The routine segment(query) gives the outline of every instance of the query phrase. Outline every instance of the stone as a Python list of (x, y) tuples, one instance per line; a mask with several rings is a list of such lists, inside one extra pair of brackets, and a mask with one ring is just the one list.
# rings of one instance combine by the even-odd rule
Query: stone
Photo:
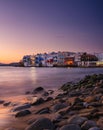
[(89, 107), (89, 103), (85, 102), (83, 102), (83, 106), (86, 108)]
[(83, 105), (82, 101), (83, 103), (83, 100), (77, 97), (73, 97), (71, 98), (71, 97), (67, 99), (69, 100), (65, 101), (69, 103), (72, 105), (79, 104), (77, 103), (82, 103)]
[(59, 99), (64, 97), (65, 96), (64, 92), (62, 95), (61, 93), (59, 94), (55, 97), (55, 99)]
[(59, 113), (58, 116), (57, 114), (53, 120), (52, 119), (53, 123), (57, 123), (61, 121), (62, 119), (62, 117)]
[(84, 101), (88, 103), (90, 103), (96, 101), (96, 97), (94, 96), (89, 96), (85, 98)]
[(92, 102), (88, 105), (91, 106), (95, 107), (99, 107), (103, 106), (103, 104), (98, 102)]
[(34, 89), (32, 93), (33, 94), (34, 94), (44, 91), (44, 88), (42, 87), (38, 87)]
[(25, 94), (27, 95), (31, 93), (30, 91), (26, 91)]
[(82, 117), (75, 115), (77, 116), (73, 116), (68, 119), (68, 123), (71, 124), (76, 124), (81, 126), (84, 122), (88, 120), (86, 117)]
[(84, 130), (88, 130), (90, 128), (98, 126), (97, 125), (95, 121), (89, 120), (87, 121), (83, 122), (85, 123), (80, 127)]
[(36, 112), (35, 114), (43, 114), (50, 113), (50, 111), (48, 107), (44, 108), (43, 108)]
[(67, 104), (63, 103), (59, 103), (55, 105), (54, 104), (53, 111), (56, 112), (59, 110), (67, 107)]
[(69, 97), (74, 97), (82, 95), (81, 94), (81, 92), (77, 92), (73, 91), (74, 92), (69, 92), (68, 96), (69, 94)]
[(32, 106), (29, 104), (23, 104), (25, 105), (18, 106), (13, 109), (13, 112), (18, 111), (29, 108)]
[(81, 130), (81, 129), (78, 125), (72, 124), (67, 124), (69, 125), (64, 125), (64, 126), (59, 129), (61, 130)]
[(40, 118), (38, 119), (24, 130), (54, 130), (55, 127), (53, 123), (52, 123), (50, 119), (46, 118)]
[(55, 92), (52, 90), (48, 90), (49, 94), (53, 94)]
[(12, 103), (10, 102), (6, 102), (2, 105), (7, 106), (8, 106)]
[(0, 100), (0, 104), (3, 104), (5, 101), (4, 100)]
[(15, 117), (20, 117), (25, 116), (29, 114), (30, 114), (32, 113), (28, 110), (24, 110), (22, 111), (21, 111), (17, 113), (16, 113)]
[(31, 104), (34, 105), (39, 105), (45, 102), (46, 101), (42, 98), (37, 99), (34, 103)]
[(97, 125), (101, 128), (103, 128), (103, 117), (102, 117), (97, 121)]
[(31, 118), (33, 119), (28, 120), (27, 124), (29, 124), (29, 125), (33, 123), (38, 119), (35, 118)]
[(49, 95), (49, 93), (45, 91), (42, 95), (42, 96), (46, 96), (45, 97)]
[(98, 127), (93, 127), (88, 130), (100, 130), (100, 128)]
[(45, 102), (50, 101), (54, 99), (51, 97), (49, 97), (44, 101), (47, 101)]

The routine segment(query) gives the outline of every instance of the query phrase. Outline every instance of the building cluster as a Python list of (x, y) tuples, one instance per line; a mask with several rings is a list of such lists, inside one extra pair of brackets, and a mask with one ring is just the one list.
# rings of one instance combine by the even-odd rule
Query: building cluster
[(22, 62), (23, 66), (27, 67), (31, 66), (40, 67), (63, 67), (67, 66), (78, 67), (88, 67), (103, 66), (103, 53), (99, 53), (91, 54), (84, 52), (80, 52), (76, 53), (72, 52), (50, 52), (52, 53), (47, 53), (32, 55), (26, 55), (22, 58)]

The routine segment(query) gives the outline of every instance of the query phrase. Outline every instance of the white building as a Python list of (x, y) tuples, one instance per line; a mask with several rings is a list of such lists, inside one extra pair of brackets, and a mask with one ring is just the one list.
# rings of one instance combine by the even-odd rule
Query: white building
[(95, 55), (98, 59), (97, 64), (96, 62), (97, 66), (103, 66), (103, 52), (101, 53), (95, 53)]

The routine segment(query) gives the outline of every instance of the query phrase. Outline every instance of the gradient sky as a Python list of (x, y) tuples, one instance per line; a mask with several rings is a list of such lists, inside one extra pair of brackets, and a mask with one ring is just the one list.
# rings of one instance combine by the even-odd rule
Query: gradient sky
[(5, 63), (9, 62), (18, 61), (22, 58), (23, 55), (30, 54), (35, 54), (39, 52), (63, 51), (72, 51), (79, 52), (77, 51), (98, 52), (103, 52), (103, 0), (0, 0), (0, 62), (5, 62)]

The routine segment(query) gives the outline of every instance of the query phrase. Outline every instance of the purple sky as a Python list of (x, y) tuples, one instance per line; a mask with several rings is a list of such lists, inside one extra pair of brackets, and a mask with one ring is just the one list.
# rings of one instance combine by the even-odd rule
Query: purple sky
[(103, 0), (0, 0), (0, 62), (9, 62), (19, 60), (21, 59), (23, 55), (28, 54), (34, 54), (39, 52), (62, 51), (73, 51), (78, 52), (76, 51), (99, 52), (103, 52)]

